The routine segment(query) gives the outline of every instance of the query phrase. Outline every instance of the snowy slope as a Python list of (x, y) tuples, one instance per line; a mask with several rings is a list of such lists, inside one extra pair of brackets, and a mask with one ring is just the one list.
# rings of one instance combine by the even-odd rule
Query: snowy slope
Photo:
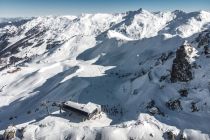
[[(205, 11), (186, 13), (182, 11), (164, 12), (151, 12), (140, 9), (120, 14), (85, 14), (78, 16), (51, 16), (20, 20), (22, 24), (7, 24), (0, 27), (0, 135), (10, 124), (14, 124), (17, 130), (17, 137), (21, 139), (115, 139), (171, 139), (175, 136), (177, 140), (182, 138), (193, 139), (210, 139), (210, 89), (210, 44), (210, 13)], [(103, 112), (92, 119), (84, 121), (75, 114), (70, 116), (66, 113), (59, 114), (59, 108), (52, 106), (52, 102), (61, 102), (71, 100), (83, 103), (91, 102), (102, 105)], [(51, 114), (45, 110), (47, 105)]]

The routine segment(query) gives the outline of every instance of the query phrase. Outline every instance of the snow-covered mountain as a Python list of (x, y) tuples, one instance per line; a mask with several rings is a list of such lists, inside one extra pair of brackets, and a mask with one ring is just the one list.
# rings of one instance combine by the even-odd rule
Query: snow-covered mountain
[[(52, 16), (10, 20), (0, 19), (0, 135), (11, 124), (15, 125), (17, 139), (83, 139), (88, 140), (97, 139), (110, 140), (159, 139), (210, 139), (210, 44), (210, 12), (204, 11), (186, 13), (182, 11), (164, 12), (151, 12), (141, 9), (119, 14), (85, 14), (78, 16)], [(70, 116), (66, 113), (59, 114), (59, 108), (51, 105), (55, 102), (61, 102), (69, 100), (81, 103), (91, 102), (102, 105), (103, 112), (99, 115), (90, 120), (83, 121), (75, 114)], [(47, 105), (51, 114), (47, 114), (46, 105)]]

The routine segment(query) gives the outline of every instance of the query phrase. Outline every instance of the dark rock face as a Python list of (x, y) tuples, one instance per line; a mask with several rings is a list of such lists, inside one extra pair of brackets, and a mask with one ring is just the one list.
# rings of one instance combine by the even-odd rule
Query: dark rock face
[(178, 99), (174, 100), (170, 99), (166, 104), (166, 105), (169, 109), (174, 111), (175, 110), (182, 110), (181, 101)]
[(9, 60), (9, 63), (12, 64), (18, 62), (18, 61), (22, 60), (22, 58), (14, 57), (16, 56), (11, 56)]
[(39, 26), (36, 26), (32, 28), (24, 34), (27, 36), (32, 36), (39, 33), (40, 31)]
[(204, 54), (206, 55), (210, 54), (209, 46), (204, 46)]
[(171, 140), (176, 140), (176, 136), (177, 137), (172, 131), (167, 131), (169, 132), (166, 132), (164, 136), (165, 136), (166, 139)]
[(199, 34), (199, 35), (196, 39), (197, 44), (198, 42), (198, 48), (203, 48), (203, 52), (205, 55), (209, 55), (210, 53), (210, 48), (209, 50), (210, 46), (210, 30), (207, 30), (203, 32)]
[(180, 96), (185, 97), (189, 96), (188, 95), (188, 90), (186, 89), (181, 89), (178, 91), (180, 94)]
[(9, 43), (7, 40), (1, 42), (0, 40), (0, 51), (7, 47)]
[(191, 111), (194, 112), (198, 112), (199, 111), (198, 107), (197, 107), (195, 102), (192, 102), (191, 105)]
[(26, 37), (22, 39), (13, 44), (5, 49), (1, 51), (0, 52), (0, 56), (6, 56), (6, 55), (9, 51), (11, 54), (15, 54), (19, 52), (18, 48), (19, 49), (21, 47), (26, 47), (28, 45), (32, 45), (26, 41), (28, 41), (28, 37)]
[(39, 40), (37, 44), (33, 46), (33, 48), (41, 46), (44, 42), (44, 40)]
[(190, 63), (189, 62), (186, 57), (187, 57), (187, 54), (185, 49), (185, 45), (182, 45), (176, 52), (176, 57), (173, 62), (171, 76), (171, 82), (175, 82), (179, 81), (181, 82), (185, 82), (189, 81), (193, 79), (193, 76), (191, 71), (192, 67)]
[(156, 105), (154, 100), (153, 100), (149, 102), (146, 107), (148, 111), (151, 115), (157, 115), (155, 114), (164, 116), (166, 115), (162, 112), (160, 110)]
[(208, 45), (210, 41), (210, 30), (207, 30), (203, 32), (199, 34), (200, 35), (196, 38), (196, 42), (198, 43), (198, 48), (200, 48), (200, 47)]
[(48, 46), (46, 48), (47, 50), (52, 49), (60, 46), (64, 43), (62, 41), (56, 41), (52, 42), (46, 45)]
[(9, 43), (8, 40), (8, 38), (12, 35), (8, 33), (4, 33), (4, 34), (0, 36), (0, 52), (7, 47)]

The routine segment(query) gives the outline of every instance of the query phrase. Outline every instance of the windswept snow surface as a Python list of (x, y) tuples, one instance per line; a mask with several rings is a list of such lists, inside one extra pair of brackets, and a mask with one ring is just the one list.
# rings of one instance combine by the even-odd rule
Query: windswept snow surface
[[(47, 139), (51, 140), (64, 139), (107, 140), (148, 139), (169, 139), (174, 136), (177, 140), (182, 138), (206, 140), (210, 139), (210, 44), (210, 13), (205, 11), (186, 13), (182, 11), (153, 12), (141, 9), (120, 14), (83, 14), (79, 16), (55, 16), (39, 17), (18, 20), (18, 24), (3, 23), (6, 19), (0, 20), (0, 137), (9, 125), (13, 124), (17, 130), (17, 139)], [(185, 43), (186, 58), (192, 66), (193, 80), (186, 82), (171, 82), (170, 77), (173, 61), (176, 57), (176, 50)], [(58, 107), (51, 104), (58, 103), (69, 100), (84, 104), (91, 102), (102, 105), (102, 112), (89, 120), (85, 120), (76, 114), (64, 112), (60, 113)]]

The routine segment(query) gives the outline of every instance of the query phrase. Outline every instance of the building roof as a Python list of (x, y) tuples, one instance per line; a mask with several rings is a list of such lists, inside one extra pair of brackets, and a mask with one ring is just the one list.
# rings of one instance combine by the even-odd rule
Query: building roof
[(79, 110), (85, 112), (89, 114), (93, 113), (98, 107), (98, 105), (93, 103), (89, 102), (86, 104), (82, 104), (70, 101), (68, 101), (63, 104)]

